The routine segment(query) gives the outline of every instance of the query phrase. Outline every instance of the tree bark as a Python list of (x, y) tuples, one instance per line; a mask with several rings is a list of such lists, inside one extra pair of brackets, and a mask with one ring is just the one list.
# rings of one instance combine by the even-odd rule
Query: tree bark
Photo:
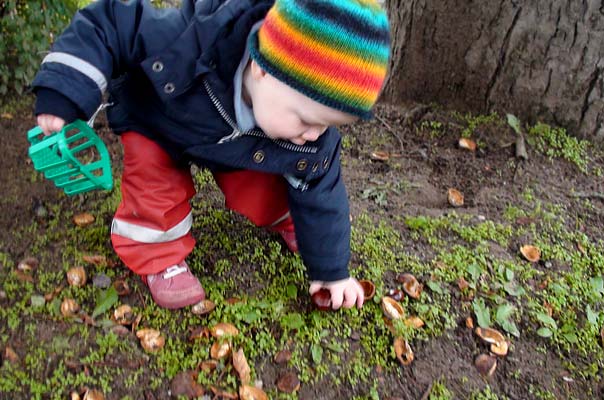
[(480, 112), (496, 111), (516, 114), (522, 121), (533, 123), (539, 120), (565, 127), (572, 135), (604, 141), (604, 0), (386, 0), (385, 4), (391, 20), (393, 54), (390, 65), (389, 82), (384, 92), (384, 100), (392, 102), (412, 100), (426, 103), (435, 102), (459, 109)]

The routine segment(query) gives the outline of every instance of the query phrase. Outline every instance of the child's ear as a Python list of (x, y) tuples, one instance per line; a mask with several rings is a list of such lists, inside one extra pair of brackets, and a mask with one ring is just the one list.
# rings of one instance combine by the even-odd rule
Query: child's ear
[(266, 74), (266, 72), (256, 61), (252, 59), (251, 62), (251, 73), (253, 78), (255, 79), (259, 79), (263, 78)]

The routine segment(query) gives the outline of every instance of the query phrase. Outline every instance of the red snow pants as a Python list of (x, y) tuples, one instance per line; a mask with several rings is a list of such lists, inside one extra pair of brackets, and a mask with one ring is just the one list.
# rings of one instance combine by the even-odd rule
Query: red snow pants
[[(112, 222), (111, 238), (114, 249), (126, 266), (138, 275), (156, 274), (184, 260), (193, 249), (195, 241), (190, 231), (192, 223), (190, 200), (196, 194), (189, 169), (176, 165), (166, 152), (157, 144), (139, 133), (131, 131), (121, 135), (124, 152), (122, 181), (121, 185), (122, 199)], [(226, 207), (247, 217), (256, 225), (275, 230), (293, 231), (293, 221), (289, 215), (286, 181), (282, 176), (254, 171), (245, 170), (225, 173), (215, 173), (214, 178), (224, 195)]]

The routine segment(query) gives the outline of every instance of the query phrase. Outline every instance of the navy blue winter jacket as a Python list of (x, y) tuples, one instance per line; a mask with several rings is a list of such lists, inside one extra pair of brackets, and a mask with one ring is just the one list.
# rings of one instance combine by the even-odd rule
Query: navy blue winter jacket
[(288, 200), (301, 255), (312, 280), (332, 281), (349, 277), (348, 264), (350, 257), (350, 229), (348, 200), (340, 171), (340, 135), (332, 126), (317, 141), (300, 146), (284, 141), (268, 139), (260, 129), (241, 133), (234, 122), (233, 93), (233, 77), (244, 52), (247, 36), (252, 26), (266, 15), (274, 0), (184, 0), (181, 9), (156, 9), (146, 0), (99, 0), (77, 13), (69, 27), (58, 39), (45, 59), (33, 83), (37, 95), (36, 114), (47, 113), (71, 120), (91, 116), (102, 101), (103, 92), (108, 91), (113, 106), (107, 110), (110, 127), (118, 134), (130, 130), (138, 131), (161, 145), (176, 161), (195, 164), (217, 171), (244, 169), (263, 171), (289, 177)]

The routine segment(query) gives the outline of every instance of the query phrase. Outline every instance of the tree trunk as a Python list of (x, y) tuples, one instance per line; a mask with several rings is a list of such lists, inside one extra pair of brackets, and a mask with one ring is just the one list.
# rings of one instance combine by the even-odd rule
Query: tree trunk
[(389, 83), (384, 92), (384, 100), (392, 102), (410, 100), (422, 102), (435, 102), (459, 109), (480, 112), (496, 111), (515, 114), (525, 122), (533, 123), (539, 120), (566, 127), (572, 135), (604, 141), (604, 0), (386, 0), (386, 6), (391, 19), (393, 55), (390, 65)]

